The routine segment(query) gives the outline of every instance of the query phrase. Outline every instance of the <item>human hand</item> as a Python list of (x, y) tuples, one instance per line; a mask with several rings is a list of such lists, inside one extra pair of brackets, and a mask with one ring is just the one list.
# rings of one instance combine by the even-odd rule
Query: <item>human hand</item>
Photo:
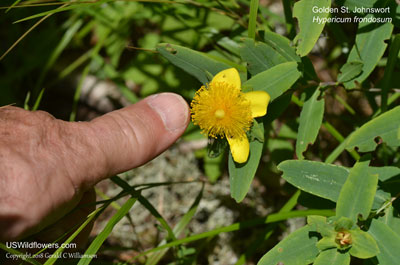
[[(98, 182), (108, 177), (144, 164), (165, 150), (179, 138), (186, 128), (189, 121), (189, 112), (187, 104), (180, 96), (170, 93), (165, 93), (151, 96), (131, 106), (112, 112), (88, 122), (66, 122), (56, 119), (43, 111), (31, 112), (15, 107), (0, 107), (0, 241), (16, 240), (39, 231), (62, 218), (80, 203), (89, 201), (91, 196), (88, 192)], [(76, 212), (83, 217), (82, 212)]]

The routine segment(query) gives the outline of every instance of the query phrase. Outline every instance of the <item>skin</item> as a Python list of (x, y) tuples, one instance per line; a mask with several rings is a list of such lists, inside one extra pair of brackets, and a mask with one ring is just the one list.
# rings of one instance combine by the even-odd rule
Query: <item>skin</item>
[(88, 122), (67, 122), (56, 119), (49, 114), (41, 111), (31, 112), (15, 107), (0, 107), (0, 241), (15, 241), (44, 230), (48, 231), (38, 236), (42, 240), (52, 240), (86, 218), (87, 214), (92, 211), (93, 207), (73, 209), (80, 205), (84, 205), (96, 199), (91, 188), (100, 181), (108, 177), (142, 165), (162, 152), (177, 140), (185, 130), (189, 121), (189, 110), (187, 104), (180, 96), (170, 93), (164, 93), (149, 97), (131, 106), (112, 112)]

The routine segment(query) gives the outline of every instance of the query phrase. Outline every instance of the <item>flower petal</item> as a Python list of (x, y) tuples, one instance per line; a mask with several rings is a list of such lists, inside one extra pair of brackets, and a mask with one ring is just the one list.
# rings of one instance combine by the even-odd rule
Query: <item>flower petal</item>
[(250, 106), (253, 118), (258, 117), (264, 116), (267, 112), (267, 108), (270, 100), (270, 96), (267, 92), (263, 91), (254, 91), (250, 92), (244, 93), (245, 98), (250, 101)]
[(240, 77), (238, 72), (235, 68), (231, 68), (222, 71), (215, 75), (211, 82), (212, 83), (219, 82), (223, 82), (227, 83), (232, 86), (240, 90), (241, 88), (241, 82)]
[(230, 148), (232, 155), (234, 161), (238, 163), (243, 163), (247, 161), (249, 154), (249, 142), (246, 135), (244, 133), (243, 136), (234, 138), (227, 137), (228, 142), (230, 146)]

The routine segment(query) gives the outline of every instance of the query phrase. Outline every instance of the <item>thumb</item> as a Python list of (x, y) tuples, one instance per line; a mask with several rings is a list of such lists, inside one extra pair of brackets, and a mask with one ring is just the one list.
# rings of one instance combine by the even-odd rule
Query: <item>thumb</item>
[(189, 111), (187, 103), (181, 96), (171, 93), (163, 93), (151, 96), (131, 106), (106, 114), (87, 123), (75, 123), (75, 126), (79, 126), (80, 136), (85, 138), (87, 144), (85, 154), (91, 154), (84, 158), (79, 162), (82, 166), (78, 171), (76, 183), (80, 186), (86, 189), (108, 176), (123, 172), (143, 164), (152, 159), (170, 146), (180, 137), (187, 127), (189, 120)]

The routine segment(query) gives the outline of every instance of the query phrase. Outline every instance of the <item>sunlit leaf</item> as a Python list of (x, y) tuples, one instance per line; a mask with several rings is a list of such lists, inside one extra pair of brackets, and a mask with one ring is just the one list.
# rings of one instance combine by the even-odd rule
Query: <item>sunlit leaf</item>
[[(279, 170), (283, 171), (282, 177), (291, 184), (302, 190), (317, 196), (337, 202), (341, 189), (345, 182), (349, 174), (349, 170), (348, 168), (325, 163), (320, 162), (303, 160), (304, 161), (296, 160), (286, 160), (278, 165)], [(398, 171), (393, 167), (368, 167), (368, 173), (374, 175), (378, 175), (380, 180), (383, 178), (389, 178), (398, 175)], [(377, 192), (375, 195), (374, 200), (376, 208), (380, 207), (389, 198), (387, 193), (381, 192)]]
[[(371, 73), (376, 66), (379, 61), (386, 50), (387, 44), (385, 40), (389, 39), (392, 33), (393, 27), (392, 23), (373, 23), (363, 22), (359, 24), (358, 31), (356, 37), (356, 41), (353, 47), (350, 52), (347, 62), (361, 61), (363, 64), (362, 73), (355, 79), (345, 83), (345, 88), (356, 88), (356, 82), (360, 83), (366, 79)], [(370, 19), (374, 14), (370, 14), (365, 17)], [(360, 6), (360, 3), (356, 3)]]
[(271, 101), (275, 99), (281, 95), (291, 87), (297, 80), (301, 75), (297, 68), (297, 62), (286, 62), (273, 67), (254, 76), (243, 84), (243, 87), (249, 90), (262, 90), (267, 92), (271, 96)]
[(378, 246), (374, 238), (369, 234), (368, 233), (357, 228), (358, 229), (352, 230), (350, 231), (352, 240), (352, 245), (349, 252), (353, 256), (358, 258), (365, 259), (370, 258), (376, 256), (379, 252)]
[(229, 65), (213, 59), (206, 55), (188, 48), (176, 45), (170, 44), (162, 43), (157, 46), (157, 51), (173, 64), (195, 77), (202, 83), (205, 84), (209, 82), (212, 78), (216, 74), (225, 69), (231, 68), (231, 66)]
[[(294, 41), (297, 45), (297, 53), (302, 57), (306, 55), (311, 51), (318, 39), (323, 29), (325, 24), (324, 20), (329, 16), (329, 12), (322, 12), (314, 13), (313, 10), (314, 7), (321, 8), (330, 8), (331, 4), (331, 0), (302, 0), (295, 3), (293, 10), (293, 16), (297, 18), (299, 25), (300, 31), (296, 37)], [(321, 21), (320, 23), (317, 21)]]
[(400, 243), (400, 238), (399, 234), (398, 234), (385, 224), (378, 220), (373, 219), (370, 227), (368, 232), (376, 241), (380, 251), (377, 255), (377, 259), (380, 265), (393, 265), (398, 263), (400, 259), (400, 253), (399, 249)]
[(294, 47), (291, 46), (290, 41), (290, 40), (285, 37), (281, 35), (271, 31), (268, 31), (264, 33), (263, 41), (272, 48), (284, 58), (287, 60), (285, 61), (291, 62), (289, 61), (301, 62), (301, 61), (300, 57), (296, 54)]
[(349, 62), (343, 65), (340, 70), (340, 75), (339, 73), (337, 81), (341, 83), (346, 82), (348, 82), (354, 79), (362, 73), (363, 65), (363, 63), (358, 61), (353, 61), (355, 62)]
[(292, 233), (279, 243), (272, 249), (262, 257), (262, 258), (258, 263), (258, 265), (273, 265), (281, 263), (281, 264), (300, 265), (309, 264), (314, 261), (319, 252), (318, 247), (317, 249), (316, 245), (318, 238), (311, 233), (315, 231), (315, 226), (306, 225), (308, 226), (303, 227)]
[(349, 175), (341, 190), (337, 203), (337, 209), (336, 207), (337, 216), (341, 216), (349, 218), (355, 222), (357, 219), (360, 213), (362, 217), (365, 220), (368, 216), (372, 207), (373, 202), (377, 187), (378, 179), (378, 174), (370, 174), (368, 170), (369, 166), (370, 160), (366, 159), (363, 161), (357, 162), (350, 171)]
[(358, 147), (359, 152), (367, 152), (375, 150), (377, 144), (375, 140), (379, 137), (388, 145), (395, 147), (400, 146), (400, 106), (399, 106), (381, 115), (366, 123), (353, 133), (350, 138), (347, 144), (347, 149), (352, 149)]
[(331, 249), (328, 249), (320, 253), (317, 258), (313, 264), (316, 265), (325, 265), (329, 264), (340, 265), (346, 265), (350, 264), (350, 256), (348, 252), (339, 252), (336, 247)]
[(242, 46), (240, 50), (240, 54), (243, 60), (247, 62), (248, 67), (248, 71), (253, 75), (255, 75), (259, 73), (269, 69), (274, 66), (278, 65), (282, 63), (287, 62), (287, 59), (283, 57), (280, 53), (276, 52), (275, 49), (266, 44), (262, 42), (257, 42), (252, 39), (245, 39)]
[(321, 126), (324, 113), (325, 102), (324, 99), (318, 100), (319, 95), (321, 93), (319, 89), (316, 89), (312, 96), (307, 100), (305, 102), (303, 106), (301, 111), (297, 138), (296, 143), (296, 152), (297, 156), (300, 160), (304, 158), (303, 153), (307, 148), (308, 145), (314, 143), (317, 137), (319, 130)]

